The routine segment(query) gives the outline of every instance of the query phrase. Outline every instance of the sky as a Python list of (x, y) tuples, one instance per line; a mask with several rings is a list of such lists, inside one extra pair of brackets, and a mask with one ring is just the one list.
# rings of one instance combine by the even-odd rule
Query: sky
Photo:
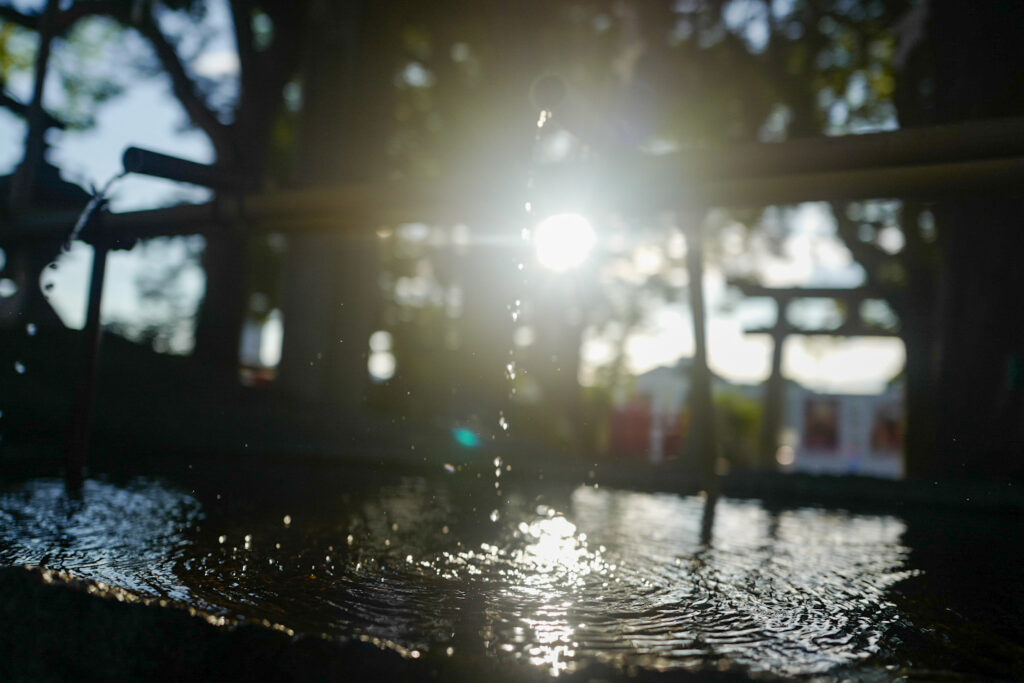
[[(856, 338), (810, 337), (791, 335), (783, 347), (783, 374), (814, 390), (831, 393), (879, 394), (902, 369), (906, 355), (901, 341), (895, 338)], [(770, 373), (772, 343), (767, 335), (745, 335), (744, 329), (772, 326), (776, 315), (774, 303), (764, 299), (746, 299), (737, 304), (720, 267), (710, 262), (706, 268), (704, 285), (708, 315), (707, 328), (710, 369), (729, 380), (740, 383), (761, 383)], [(758, 249), (757, 257), (763, 284), (776, 287), (855, 287), (863, 283), (863, 271), (835, 235), (835, 223), (825, 204), (807, 203), (797, 206), (792, 216), (791, 232), (778, 257)], [(676, 303), (657, 310), (643, 332), (629, 340), (629, 367), (636, 375), (662, 365), (674, 364), (681, 357), (693, 355), (694, 343), (689, 305)], [(791, 307), (791, 320), (806, 327), (828, 324), (831, 303), (806, 301), (799, 311)], [(606, 360), (609, 350), (605, 344), (593, 343), (584, 346), (584, 359), (590, 354), (592, 363)]]
[[(85, 131), (53, 132), (49, 157), (70, 181), (99, 186), (120, 170), (121, 153), (132, 144), (203, 162), (213, 160), (212, 146), (202, 132), (184, 127), (186, 116), (172, 95), (166, 77), (131, 80), (123, 95), (103, 105), (96, 113), (96, 127)], [(878, 393), (903, 368), (904, 350), (900, 340), (884, 338), (850, 339), (790, 337), (783, 350), (783, 373), (818, 391), (838, 393)], [(766, 336), (744, 334), (744, 328), (770, 325), (774, 319), (774, 305), (755, 299), (733, 306), (721, 271), (710, 265), (705, 284), (708, 306), (709, 361), (714, 371), (732, 381), (750, 383), (764, 381), (770, 370), (771, 342)], [(794, 216), (794, 228), (780, 257), (761, 256), (764, 283), (773, 286), (856, 286), (864, 279), (861, 270), (835, 236), (831, 217), (820, 204), (800, 205)], [(182, 244), (164, 239), (144, 249), (110, 253), (103, 309), (104, 320), (136, 320), (149, 315), (135, 291), (134, 280), (148, 270), (183, 256)], [(645, 326), (627, 343), (629, 368), (637, 374), (693, 354), (693, 337), (688, 305), (667, 305), (653, 313)], [(92, 248), (79, 243), (68, 253), (60, 255), (57, 271), (47, 271), (52, 280), (51, 301), (67, 325), (82, 327)], [(112, 210), (127, 211), (207, 198), (206, 190), (154, 179), (129, 176), (118, 182), (112, 194)], [(205, 45), (193, 65), (209, 75), (231, 73), (237, 66), (232, 43), (221, 34)], [(18, 119), (0, 109), (0, 173), (9, 173), (19, 158), (23, 127)], [(583, 380), (594, 365), (607, 361), (608, 345), (592, 339), (583, 346)], [(205, 278), (197, 266), (183, 276), (182, 291), (192, 302), (201, 298)], [(210, 21), (226, 26), (227, 15), (224, 3), (213, 3)]]

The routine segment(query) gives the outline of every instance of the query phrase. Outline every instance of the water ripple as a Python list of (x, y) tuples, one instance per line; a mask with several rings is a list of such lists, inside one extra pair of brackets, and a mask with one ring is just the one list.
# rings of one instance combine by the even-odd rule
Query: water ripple
[(122, 488), (90, 480), (77, 500), (68, 497), (57, 480), (37, 480), (0, 496), (0, 563), (41, 565), (187, 603), (227, 617), (281, 623), (297, 631), (382, 638), (409, 649), (432, 649), (525, 662), (557, 675), (593, 661), (668, 669), (724, 665), (785, 675), (817, 674), (857, 664), (877, 652), (900, 615), (889, 597), (891, 587), (909, 575), (903, 522), (894, 517), (844, 514), (817, 509), (771, 511), (755, 501), (719, 500), (710, 537), (702, 531), (704, 502), (698, 498), (579, 487), (556, 502), (539, 503), (524, 492), (506, 494), (496, 523), (490, 519), (491, 505), (479, 506), (451, 485), (411, 477), (304, 515), (270, 507), (262, 515), (203, 519), (196, 499), (141, 478)]

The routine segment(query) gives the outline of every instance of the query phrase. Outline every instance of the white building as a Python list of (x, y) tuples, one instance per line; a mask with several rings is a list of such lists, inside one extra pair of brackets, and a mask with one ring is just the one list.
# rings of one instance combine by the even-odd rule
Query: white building
[[(902, 478), (904, 470), (902, 453), (903, 393), (902, 386), (894, 385), (880, 395), (818, 394), (792, 381), (787, 381), (785, 391), (785, 411), (778, 455), (780, 470), (821, 474), (853, 474), (890, 478)], [(678, 365), (658, 367), (635, 378), (632, 400), (648, 407), (650, 418), (646, 442), (648, 459), (656, 464), (664, 459), (667, 432), (681, 422), (690, 388), (689, 359), (684, 359)], [(715, 376), (712, 386), (716, 394), (730, 392), (761, 401), (763, 386), (732, 384)]]
[(791, 382), (786, 390), (786, 411), (779, 455), (782, 470), (822, 474), (855, 474), (888, 478), (902, 478), (904, 471), (902, 452), (903, 392), (901, 385), (893, 387), (882, 394), (868, 395), (819, 394)]

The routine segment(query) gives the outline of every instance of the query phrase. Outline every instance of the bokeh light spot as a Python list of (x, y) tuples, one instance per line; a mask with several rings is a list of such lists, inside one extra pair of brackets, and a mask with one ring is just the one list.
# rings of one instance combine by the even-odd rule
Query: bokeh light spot
[(541, 222), (534, 232), (534, 243), (538, 260), (544, 266), (555, 271), (563, 271), (578, 267), (585, 261), (596, 242), (596, 234), (588, 220), (579, 214), (567, 213), (552, 216)]

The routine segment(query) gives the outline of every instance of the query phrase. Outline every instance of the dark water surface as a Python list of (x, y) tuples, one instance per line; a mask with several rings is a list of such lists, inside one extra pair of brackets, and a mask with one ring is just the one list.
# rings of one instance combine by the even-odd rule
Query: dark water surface
[(274, 487), (274, 474), (223, 490), (207, 480), (195, 489), (152, 479), (88, 480), (79, 495), (68, 495), (60, 479), (39, 479), (8, 485), (0, 495), (0, 565), (38, 564), (240, 620), (268, 620), (300, 633), (379, 637), (409, 652), (445, 652), (454, 657), (497, 657), (560, 675), (595, 661), (660, 669), (720, 667), (784, 675), (888, 680), (902, 675), (1011, 678), (1023, 676), (1024, 575), (1017, 518), (965, 513), (861, 514), (816, 508), (772, 508), (757, 500), (719, 499), (711, 519), (702, 498), (577, 486), (507, 484), (502, 462), (484, 476), (442, 472), (438, 477), (366, 475), (351, 470), (289, 479), (289, 487)]

